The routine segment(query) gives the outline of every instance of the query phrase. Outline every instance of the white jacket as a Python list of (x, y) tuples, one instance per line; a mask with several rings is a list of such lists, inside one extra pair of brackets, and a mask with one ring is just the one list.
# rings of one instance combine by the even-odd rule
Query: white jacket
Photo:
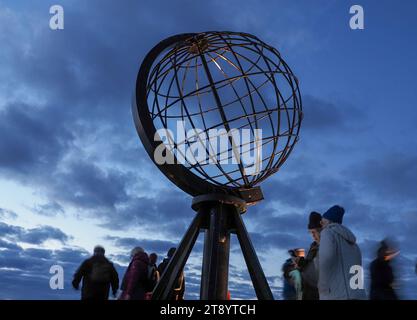
[(366, 299), (365, 290), (356, 288), (351, 286), (351, 279), (356, 273), (351, 273), (351, 266), (362, 266), (362, 261), (361, 252), (356, 242), (356, 238), (352, 232), (344, 226), (336, 223), (331, 223), (322, 230), (321, 234), (319, 256), (319, 272), (318, 287), (320, 300), (349, 300), (353, 299), (358, 300)]

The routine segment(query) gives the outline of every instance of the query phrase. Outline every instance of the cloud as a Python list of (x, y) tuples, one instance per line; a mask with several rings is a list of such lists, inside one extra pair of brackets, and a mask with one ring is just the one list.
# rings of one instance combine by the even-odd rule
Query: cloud
[(17, 214), (14, 211), (1, 208), (0, 209), (0, 219), (13, 219), (17, 218)]
[(71, 143), (72, 135), (65, 127), (59, 127), (58, 115), (50, 110), (37, 109), (27, 105), (21, 104), (10, 104), (0, 111), (0, 135), (2, 138), (0, 141), (0, 172), (7, 174), (11, 174), (15, 177), (18, 176), (22, 179), (42, 173), (48, 169), (55, 166)]
[(303, 96), (303, 110), (304, 116), (302, 128), (310, 133), (322, 134), (326, 135), (330, 131), (335, 133), (340, 132), (341, 135), (345, 130), (359, 129), (366, 119), (365, 114), (358, 108), (347, 103), (336, 103), (317, 97), (309, 95)]
[(25, 229), (21, 227), (17, 226), (9, 225), (3, 222), (0, 222), (0, 232), (2, 237), (10, 241), (18, 242), (22, 242), (26, 243), (39, 245), (43, 243), (48, 240), (55, 240), (59, 241), (64, 244), (71, 238), (67, 235), (59, 229), (49, 226), (42, 226), (35, 228), (29, 229)]
[(394, 202), (400, 201), (402, 203), (406, 202), (411, 204), (415, 204), (417, 199), (415, 196), (415, 183), (417, 180), (417, 155), (413, 152), (407, 153), (399, 152), (394, 155), (390, 153), (377, 158), (372, 158), (352, 166), (348, 170), (360, 185), (362, 190), (379, 198), (382, 196), (383, 201), (387, 200)]
[(130, 250), (137, 246), (141, 247), (149, 254), (153, 252), (156, 252), (160, 254), (165, 254), (169, 248), (178, 246), (178, 243), (170, 241), (164, 240), (158, 240), (130, 238), (126, 238), (111, 236), (105, 236), (105, 240), (113, 241), (115, 246), (126, 250)]
[[(65, 247), (58, 250), (53, 250), (41, 248), (23, 248), (14, 242), (23, 242), (31, 244), (38, 245), (49, 239), (59, 240), (64, 243), (70, 238), (60, 230), (49, 226), (44, 226), (36, 228), (28, 229), (11, 225), (0, 223), (0, 281), (2, 284), (2, 290), (0, 290), (0, 299), (77, 299), (80, 294), (71, 289), (70, 283), (72, 275), (81, 262), (88, 256), (85, 250), (78, 248)], [(52, 275), (49, 273), (50, 267), (57, 264), (61, 265), (64, 269), (64, 290), (52, 290), (49, 286), (49, 280)]]
[(48, 216), (55, 216), (59, 214), (64, 214), (65, 212), (64, 208), (63, 208), (58, 202), (54, 201), (51, 202), (46, 203), (38, 205), (37, 204), (34, 208), (33, 206), (33, 211), (41, 215)]

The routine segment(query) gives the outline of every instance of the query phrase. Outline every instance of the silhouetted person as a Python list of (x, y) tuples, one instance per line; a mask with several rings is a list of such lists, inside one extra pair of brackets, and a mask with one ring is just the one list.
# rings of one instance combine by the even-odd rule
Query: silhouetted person
[(298, 268), (298, 263), (301, 258), (304, 257), (304, 249), (298, 248), (287, 251), (289, 252), (290, 258), (286, 260), (282, 267), (283, 277), (283, 300), (302, 300), (302, 281), (301, 274)]
[(148, 275), (149, 269), (149, 260), (148, 256), (141, 247), (137, 247), (132, 250), (131, 255), (131, 261), (124, 275), (121, 288), (123, 292), (120, 299), (125, 300), (145, 300), (145, 296), (146, 292), (150, 291), (149, 279)]
[(111, 285), (113, 296), (116, 296), (119, 285), (119, 280), (117, 272), (113, 265), (105, 256), (105, 249), (99, 245), (94, 248), (94, 253), (92, 257), (83, 262), (74, 275), (72, 283), (73, 287), (78, 291), (80, 282), (82, 281), (81, 300), (108, 300), (110, 287)]
[[(169, 300), (183, 300), (184, 295), (185, 291), (185, 278), (183, 270), (182, 270), (175, 284), (173, 291)], [(167, 254), (167, 258), (164, 259), (158, 267), (159, 274), (162, 276), (176, 250), (176, 248), (172, 247), (174, 248), (170, 248)]]
[(372, 262), (370, 266), (371, 280), (371, 285), (370, 300), (397, 300), (398, 297), (393, 287), (394, 279), (395, 281), (393, 269), (390, 262), (400, 251), (394, 249), (389, 246), (387, 240), (383, 240), (377, 252), (377, 258)]
[[(345, 210), (341, 207), (337, 205), (332, 207), (324, 214), (321, 223), (323, 228), (320, 237), (319, 262), (319, 276), (318, 285), (320, 300), (359, 300), (366, 299), (365, 291), (362, 283), (360, 286), (352, 285), (356, 281), (351, 281), (353, 276), (359, 277), (355, 271), (362, 267), (362, 258), (360, 249), (356, 243), (356, 237), (349, 229), (342, 225), (343, 217)], [(354, 273), (350, 273), (353, 269)]]
[(320, 239), (321, 225), (321, 221), (322, 217), (320, 213), (315, 212), (311, 212), (309, 218), (308, 229), (313, 239), (312, 243), (306, 257), (299, 260), (298, 265), (302, 277), (303, 293), (303, 300), (319, 300), (318, 283), (318, 255)]
[(151, 292), (159, 281), (160, 277), (157, 265), (157, 261), (158, 257), (156, 253), (151, 253), (149, 256), (149, 274), (148, 276), (151, 282)]

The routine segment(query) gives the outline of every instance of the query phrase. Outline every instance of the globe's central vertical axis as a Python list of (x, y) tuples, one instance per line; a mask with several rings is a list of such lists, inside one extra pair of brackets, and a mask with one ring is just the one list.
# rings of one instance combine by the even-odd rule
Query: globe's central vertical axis
[[(162, 172), (182, 190), (193, 196), (192, 206), (196, 214), (154, 291), (151, 298), (165, 300), (170, 298), (173, 288), (201, 231), (205, 233), (202, 268), (200, 298), (214, 300), (226, 299), (228, 290), (230, 242), (231, 233), (237, 236), (258, 299), (273, 299), (272, 293), (241, 216), (247, 210), (247, 206), (255, 204), (263, 199), (259, 183), (278, 170), (288, 157), (298, 138), (302, 117), (302, 109), (298, 81), (277, 50), (250, 34), (233, 32), (206, 32), (175, 35), (163, 40), (148, 53), (139, 70), (132, 107), (136, 127), (147, 153)], [(219, 151), (217, 142), (212, 144), (212, 129), (225, 130), (215, 138), (226, 136), (227, 149)], [(204, 157), (197, 152), (199, 144), (203, 145)], [(250, 128), (249, 138), (244, 136), (246, 128)], [(175, 141), (173, 132), (183, 138)], [(186, 146), (190, 148), (191, 152), (181, 150)], [(250, 158), (251, 151), (257, 156)], [(233, 134), (240, 133), (238, 138)]]
[[(199, 55), (201, 60), (204, 67), (205, 72), (210, 84), (211, 90), (215, 99), (216, 103), (224, 125), (227, 132), (230, 132), (231, 130), (230, 126), (225, 114), (221, 100), (219, 96), (211, 74), (205, 58), (201, 48), (199, 44), (197, 43)], [(228, 139), (230, 140), (232, 150), (236, 159), (240, 159), (240, 155), (236, 148), (236, 143), (235, 143), (232, 135), (228, 135)], [(239, 170), (241, 174), (246, 185), (250, 184), (249, 183), (244, 171), (243, 167), (240, 161), (238, 161)]]

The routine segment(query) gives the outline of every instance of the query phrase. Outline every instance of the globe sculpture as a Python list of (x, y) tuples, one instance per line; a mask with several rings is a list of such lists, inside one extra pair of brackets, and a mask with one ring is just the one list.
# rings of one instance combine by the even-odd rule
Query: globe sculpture
[(184, 266), (200, 231), (205, 232), (200, 299), (225, 299), (228, 291), (228, 274), (230, 243), (230, 234), (235, 233), (238, 238), (258, 299), (272, 299), (273, 297), (241, 217), (248, 205), (254, 204), (263, 199), (260, 183), (279, 170), (291, 152), (298, 139), (302, 118), (302, 105), (298, 81), (277, 50), (250, 34), (233, 32), (204, 32), (177, 35), (167, 38), (155, 46), (146, 56), (142, 63), (137, 77), (136, 88), (132, 106), (135, 124), (140, 138), (148, 154), (161, 171), (181, 189), (194, 197), (192, 207), (197, 213), (166, 270), (153, 293), (153, 299), (168, 299), (177, 278)]

